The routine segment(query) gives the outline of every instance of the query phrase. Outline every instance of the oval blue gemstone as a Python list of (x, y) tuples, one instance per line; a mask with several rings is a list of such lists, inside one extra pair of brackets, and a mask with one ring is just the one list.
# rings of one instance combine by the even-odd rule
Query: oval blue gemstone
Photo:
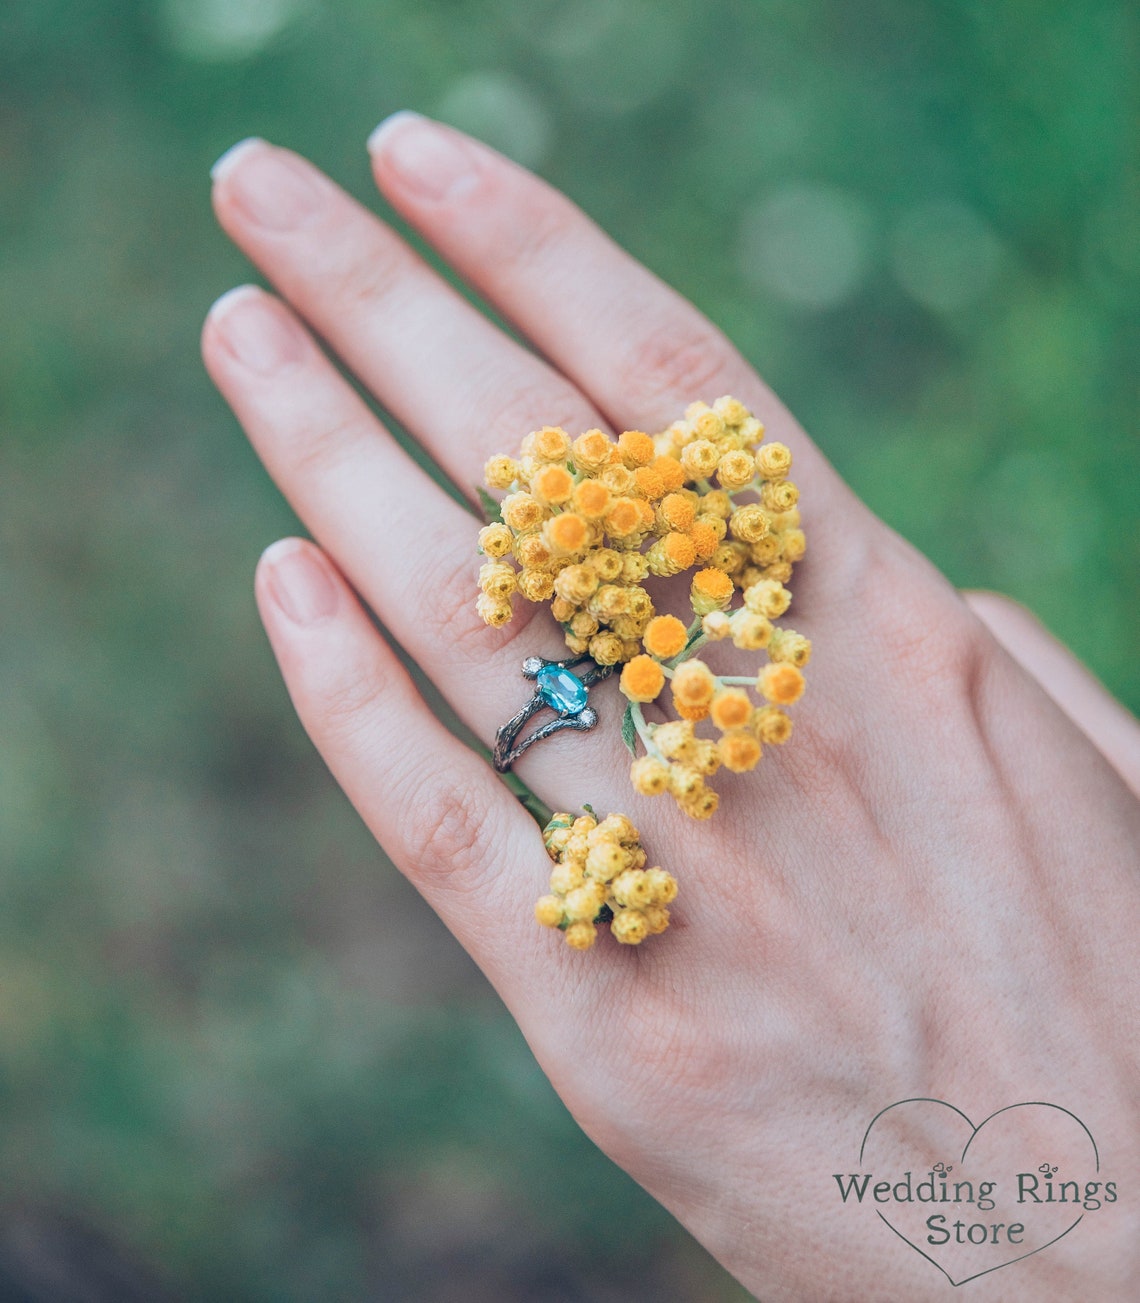
[(546, 665), (537, 673), (536, 682), (539, 694), (546, 703), (557, 711), (567, 714), (576, 715), (584, 709), (588, 701), (588, 690), (581, 680), (568, 670), (554, 665)]

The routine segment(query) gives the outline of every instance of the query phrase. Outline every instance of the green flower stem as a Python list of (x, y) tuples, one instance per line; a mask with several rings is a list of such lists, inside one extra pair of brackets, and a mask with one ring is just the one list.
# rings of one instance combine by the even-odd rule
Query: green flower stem
[(663, 754), (653, 741), (651, 731), (643, 716), (641, 703), (631, 702), (631, 717), (638, 736), (645, 747), (648, 754), (662, 763), (667, 764), (668, 762)]
[(716, 676), (718, 684), (727, 685), (756, 685), (757, 675), (746, 676), (736, 675), (734, 676)]

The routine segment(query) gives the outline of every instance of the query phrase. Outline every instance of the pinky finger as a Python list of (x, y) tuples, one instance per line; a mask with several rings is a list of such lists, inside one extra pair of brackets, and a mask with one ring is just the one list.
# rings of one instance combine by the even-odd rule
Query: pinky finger
[(1052, 636), (1030, 611), (1008, 597), (987, 591), (967, 591), (963, 596), (1000, 644), (1032, 676), (1099, 749), (1134, 793), (1140, 797), (1140, 723), (1093, 675), (1070, 650)]
[(545, 855), (534, 824), (482, 760), (459, 742), (431, 713), (398, 659), (373, 625), (342, 576), (315, 545), (299, 539), (283, 539), (266, 550), (257, 570), (256, 589), (260, 613), (297, 713), (324, 760), (376, 838), (501, 991), (514, 985), (534, 948), (531, 902), (540, 891)]

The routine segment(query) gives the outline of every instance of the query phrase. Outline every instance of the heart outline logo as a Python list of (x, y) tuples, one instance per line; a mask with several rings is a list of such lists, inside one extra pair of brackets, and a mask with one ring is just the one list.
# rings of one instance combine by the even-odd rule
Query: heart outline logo
[[(908, 1104), (934, 1104), (950, 1110), (971, 1129), (958, 1161), (962, 1164), (979, 1133), (994, 1119), (1017, 1109), (1032, 1108), (1046, 1108), (1055, 1110), (1076, 1122), (1087, 1138), (1092, 1150), (1094, 1172), (1100, 1172), (1099, 1152), (1095, 1139), (1087, 1126), (1078, 1116), (1062, 1106), (1046, 1101), (1026, 1101), (1016, 1104), (1003, 1106), (975, 1125), (964, 1112), (946, 1101), (930, 1097), (912, 1097), (887, 1106), (872, 1118), (865, 1132), (859, 1153), (859, 1163), (862, 1168), (869, 1139), (877, 1123), (892, 1110)], [(1015, 1257), (956, 1280), (943, 1265), (917, 1245), (885, 1216), (880, 1210), (876, 1209), (876, 1214), (885, 1225), (905, 1243), (942, 1273), (952, 1286), (956, 1287), (1033, 1256), (1056, 1243), (1070, 1233), (1084, 1218), (1083, 1212), (1068, 1226), (1043, 1244)]]

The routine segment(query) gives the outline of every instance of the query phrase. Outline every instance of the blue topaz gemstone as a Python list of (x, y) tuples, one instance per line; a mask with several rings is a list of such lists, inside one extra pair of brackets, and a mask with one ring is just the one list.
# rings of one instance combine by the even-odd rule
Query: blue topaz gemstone
[(579, 677), (568, 670), (553, 664), (547, 664), (536, 674), (536, 683), (539, 694), (545, 703), (558, 712), (573, 715), (580, 713), (587, 706), (588, 696), (588, 689)]

